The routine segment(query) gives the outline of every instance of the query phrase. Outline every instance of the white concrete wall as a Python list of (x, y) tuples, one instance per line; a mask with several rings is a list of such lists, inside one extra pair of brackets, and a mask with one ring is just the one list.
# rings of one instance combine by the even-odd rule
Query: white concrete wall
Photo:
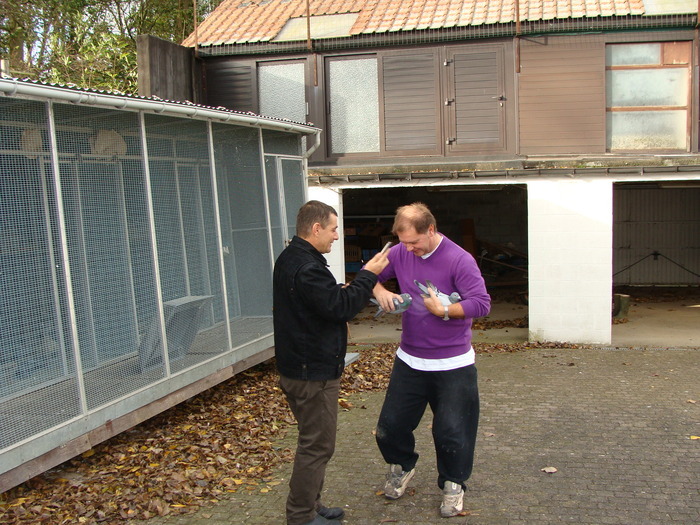
[(529, 340), (534, 341), (558, 341), (576, 343), (611, 344), (611, 334), (613, 183), (608, 181), (557, 180), (528, 182), (529, 290)]
[(330, 254), (324, 254), (330, 266), (330, 269), (338, 282), (345, 282), (345, 264), (344, 253), (343, 220), (342, 196), (338, 191), (324, 187), (310, 186), (307, 192), (309, 200), (318, 200), (331, 206), (339, 213), (339, 229), (340, 239), (333, 243)]

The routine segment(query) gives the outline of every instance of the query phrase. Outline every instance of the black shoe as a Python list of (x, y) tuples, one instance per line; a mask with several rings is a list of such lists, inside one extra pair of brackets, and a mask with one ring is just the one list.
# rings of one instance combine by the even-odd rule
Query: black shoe
[(345, 516), (344, 510), (340, 507), (333, 507), (329, 508), (322, 505), (317, 511), (319, 515), (320, 515), (328, 520), (342, 520)]
[(303, 525), (341, 525), (341, 522), (337, 520), (330, 520), (317, 513), (315, 517), (312, 521), (308, 522)]

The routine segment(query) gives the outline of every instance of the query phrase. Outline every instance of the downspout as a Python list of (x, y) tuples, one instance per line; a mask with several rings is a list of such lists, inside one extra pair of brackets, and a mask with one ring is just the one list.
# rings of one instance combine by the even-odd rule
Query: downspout
[[(695, 71), (694, 77), (695, 81), (693, 82), (695, 90), (695, 94), (697, 94), (698, 84), (698, 62), (700, 59), (700, 0), (698, 0), (697, 7), (694, 42), (695, 48), (695, 52), (691, 54), (691, 60), (693, 63), (693, 68)], [(696, 137), (700, 134), (700, 130), (698, 127), (698, 109), (696, 104), (693, 104), (694, 108), (694, 118), (695, 124), (691, 129), (696, 128)], [(694, 147), (696, 152), (700, 150), (699, 138), (696, 138), (695, 144), (691, 146), (691, 153)], [(692, 95), (691, 100), (695, 100), (695, 95)]]
[[(515, 41), (515, 72), (519, 74), (521, 70), (520, 57), (520, 44), (521, 26), (520, 19), (519, 0), (515, 0), (515, 24), (516, 28)], [(698, 0), (698, 1), (700, 5), (700, 0)]]
[(310, 25), (310, 0), (306, 0), (306, 11), (307, 33), (307, 46), (310, 52), (312, 50), (311, 30)]
[(196, 76), (198, 59), (199, 59), (198, 40), (198, 5), (197, 0), (193, 0), (194, 41), (193, 58), (190, 67), (190, 85), (192, 101), (197, 103), (202, 97), (198, 93)]
[(320, 141), (321, 131), (322, 130), (318, 129), (314, 132), (315, 141), (313, 146), (306, 151), (303, 155), (304, 159), (308, 159), (315, 151), (320, 145), (321, 139)]
[(313, 73), (314, 87), (318, 87), (318, 77), (317, 58), (314, 52), (313, 47), (313, 42), (311, 36), (311, 24), (310, 19), (311, 15), (310, 10), (310, 0), (306, 0), (306, 8), (307, 30), (307, 46), (308, 50), (311, 55), (313, 62)]
[[(514, 110), (516, 115), (518, 114), (519, 102), (519, 84), (521, 68), (521, 38), (521, 25), (519, 4), (520, 0), (515, 0), (515, 26), (516, 28), (514, 40), (515, 64), (514, 85), (515, 95), (515, 106)], [(520, 143), (520, 125), (515, 125), (515, 151), (516, 155), (520, 155), (521, 150)]]
[(193, 12), (194, 24), (194, 56), (196, 60), (198, 57), (198, 9), (197, 0), (193, 0), (193, 8), (194, 14)]
[[(313, 62), (313, 68), (314, 87), (318, 86), (318, 82), (317, 59), (315, 54), (313, 51), (313, 44), (311, 36), (311, 24), (310, 19), (311, 15), (310, 10), (310, 0), (306, 0), (307, 35), (307, 46)], [(305, 161), (313, 154), (320, 145), (320, 136), (321, 130), (317, 130), (314, 135), (315, 137), (315, 144), (303, 154)]]

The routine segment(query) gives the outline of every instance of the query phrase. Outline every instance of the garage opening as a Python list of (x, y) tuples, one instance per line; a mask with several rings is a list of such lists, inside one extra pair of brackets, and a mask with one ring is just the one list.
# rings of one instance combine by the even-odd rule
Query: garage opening
[[(614, 217), (613, 236), (613, 280), (615, 296), (621, 309), (614, 311), (613, 326), (613, 345), (622, 345), (629, 340), (645, 346), (662, 347), (691, 347), (700, 345), (700, 262), (700, 181), (663, 181), (659, 182), (616, 183), (613, 192)], [(620, 296), (626, 300), (620, 305)]]
[[(343, 217), (346, 278), (352, 279), (361, 266), (389, 240), (395, 240), (391, 232), (395, 212), (398, 207), (418, 201), (428, 205), (437, 220), (438, 231), (458, 244), (473, 255), (479, 264), (493, 301), (492, 312), (488, 317), (474, 321), (475, 341), (486, 338), (498, 338), (512, 342), (527, 342), (527, 286), (528, 254), (527, 191), (525, 185), (486, 185), (347, 189), (343, 191)], [(363, 323), (376, 323), (375, 327), (389, 324), (386, 336), (398, 339), (396, 330), (400, 323), (400, 316), (386, 316), (374, 319), (375, 308), (369, 306), (359, 317)], [(379, 329), (362, 332), (360, 327), (351, 327), (351, 335), (379, 338)], [(387, 288), (395, 284), (388, 282)]]

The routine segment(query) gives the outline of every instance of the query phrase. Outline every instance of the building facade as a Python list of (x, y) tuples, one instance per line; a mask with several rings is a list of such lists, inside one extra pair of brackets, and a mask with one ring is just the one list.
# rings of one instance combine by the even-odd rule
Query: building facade
[[(629, 1), (610, 3), (504, 1), (359, 1), (264, 1), (223, 3), (177, 50), (191, 49), (193, 63), (187, 75), (170, 79), (194, 87), (189, 94), (210, 104), (313, 123), (323, 130), (323, 140), (309, 160), (309, 190), (343, 211), (345, 234), (389, 218), (397, 205), (423, 199), (436, 213), (440, 229), (458, 242), (475, 235), (477, 255), (488, 245), (501, 244), (526, 257), (530, 340), (611, 344), (611, 301), (616, 285), (698, 285), (700, 269), (700, 167), (698, 151), (697, 5), (692, 2)], [(330, 254), (339, 281), (347, 268), (344, 249)]]

